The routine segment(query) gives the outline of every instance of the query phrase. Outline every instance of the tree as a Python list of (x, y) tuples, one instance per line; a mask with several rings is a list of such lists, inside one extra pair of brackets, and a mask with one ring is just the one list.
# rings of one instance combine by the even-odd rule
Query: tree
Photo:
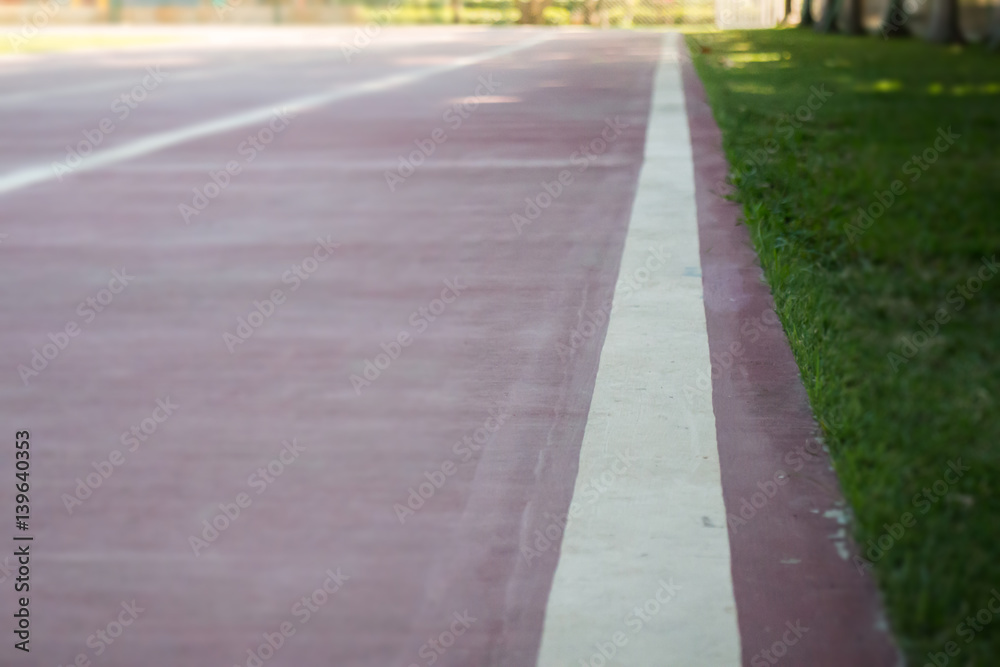
[(926, 38), (930, 41), (944, 44), (961, 43), (965, 42), (959, 26), (959, 7), (958, 0), (934, 0), (931, 13), (929, 28)]
[(846, 0), (847, 6), (847, 13), (844, 24), (842, 28), (844, 33), (850, 35), (864, 35), (865, 31), (862, 20), (864, 9), (864, 0)]
[(995, 6), (992, 15), (991, 23), (987, 37), (987, 41), (990, 49), (995, 50), (1000, 50), (1000, 1)]
[(519, 7), (521, 11), (521, 16), (517, 23), (522, 24), (528, 24), (530, 25), (543, 23), (543, 10), (551, 4), (551, 0), (518, 0)]
[(815, 24), (812, 14), (812, 0), (803, 0), (803, 4), (801, 10), (801, 17), (799, 27), (807, 28), (811, 27)]
[(838, 32), (837, 22), (837, 18), (841, 10), (842, 0), (826, 0), (820, 20), (814, 27), (817, 32), (826, 33), (833, 33)]
[(909, 18), (909, 14), (904, 7), (904, 0), (890, 0), (885, 13), (882, 18), (879, 30), (883, 37), (890, 38), (908, 37), (912, 34), (906, 23)]
[(463, 0), (452, 0), (453, 20), (454, 24), (459, 24), (461, 22), (463, 6)]

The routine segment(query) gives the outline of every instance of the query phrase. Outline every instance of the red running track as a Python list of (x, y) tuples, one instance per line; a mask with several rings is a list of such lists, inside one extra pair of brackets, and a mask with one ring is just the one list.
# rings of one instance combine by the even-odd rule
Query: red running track
[[(560, 34), (531, 48), (300, 113), (187, 225), (178, 209), (228, 161), (245, 159), (238, 146), (267, 124), (222, 131), (96, 170), (0, 194), (3, 217), (0, 349), (5, 427), (31, 431), (33, 649), (29, 657), (1, 648), (4, 665), (69, 665), (80, 656), (107, 667), (250, 665), (265, 633), (295, 630), (264, 665), (410, 667), (435, 654), (437, 666), (533, 665), (558, 547), (528, 565), (518, 551), (522, 538), (567, 512), (603, 334), (599, 330), (566, 362), (557, 352), (585, 317), (612, 296), (640, 163), (659, 34)], [(125, 146), (152, 134), (343, 86), (444, 63), (530, 38), (532, 32), (467, 30), (440, 41), (412, 40), (402, 31), (345, 63), (336, 41), (285, 48), (176, 46), (160, 50), (39, 59), (0, 70), (3, 94), (90, 85), (102, 90), (0, 103), (1, 171), (65, 159), (65, 148), (110, 115), (116, 122), (100, 149)], [(384, 174), (440, 127), (448, 139), (391, 193)], [(575, 179), (520, 235), (510, 220), (566, 168)], [(276, 289), (283, 298), (271, 316), (231, 353), (223, 337)], [(110, 106), (158, 64), (170, 75), (121, 121)], [(73, 322), (80, 330), (39, 374), (23, 380), (17, 368)], [(371, 384), (356, 392), (351, 379), (403, 332), (408, 343)], [(482, 77), (500, 85), (455, 127), (443, 114), (475, 92)], [(429, 477), (445, 483), (402, 523), (393, 508)], [(617, 118), (622, 130), (601, 156), (573, 163), (573, 155)], [(508, 414), (478, 453), (454, 445), (487, 424), (492, 410)], [(78, 483), (112, 457), (120, 462), (85, 501), (72, 502)], [(251, 501), (210, 544), (203, 525), (239, 499)], [(133, 279), (99, 311), (86, 305), (122, 268)], [(328, 569), (347, 577), (335, 594), (317, 594), (306, 619), (302, 599), (324, 586)], [(319, 237), (339, 246), (324, 260), (287, 274), (313, 254)], [(303, 451), (265, 475), (258, 473), (293, 439)], [(425, 643), (450, 628), (464, 632), (442, 654)], [(450, 303), (435, 303), (448, 281), (458, 281), (460, 295)], [(110, 644), (94, 632), (117, 633), (119, 620), (131, 623)], [(9, 620), (14, 600), (3, 594), (0, 613)], [(168, 399), (179, 406), (167, 417), (156, 402)], [(12, 507), (13, 488), (5, 482), (0, 497)], [(135, 426), (145, 438), (136, 447), (127, 432)]]

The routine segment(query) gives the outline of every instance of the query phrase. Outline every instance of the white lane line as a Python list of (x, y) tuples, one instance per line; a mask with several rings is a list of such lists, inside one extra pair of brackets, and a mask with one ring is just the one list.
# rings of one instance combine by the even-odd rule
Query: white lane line
[[(132, 78), (122, 78), (108, 81), (92, 82), (78, 85), (26, 91), (0, 96), (0, 108), (15, 106), (49, 98), (85, 94), (117, 89), (124, 93), (138, 85), (141, 80), (148, 72), (144, 69)], [(190, 71), (173, 73), (169, 69), (165, 72), (169, 81), (187, 81), (214, 78), (252, 71), (256, 75), (261, 74), (261, 68), (255, 64), (225, 64), (215, 69), (194, 69)], [(330, 63), (311, 57), (275, 61), (279, 67), (299, 67), (311, 63), (325, 65)], [(263, 74), (281, 74), (277, 71), (264, 71)], [(149, 61), (146, 65), (155, 67), (157, 62)], [(332, 61), (332, 64), (342, 64), (342, 61)], [(192, 67), (189, 63), (183, 67)]]
[[(664, 36), (647, 131), (645, 156), (624, 249), (620, 276), (648, 277), (642, 287), (629, 295), (617, 288), (580, 454), (580, 465), (571, 508), (546, 613), (538, 667), (709, 665), (713, 667), (739, 667), (741, 659), (725, 509), (723, 502), (711, 392), (701, 392), (688, 403), (682, 391), (711, 367), (702, 291), (692, 155), (674, 33)], [(595, 488), (603, 490), (595, 501)]]
[[(432, 76), (472, 65), (529, 48), (550, 39), (550, 33), (542, 33), (529, 39), (469, 56), (459, 57), (448, 62), (338, 88), (319, 93), (277, 102), (273, 104), (147, 136), (117, 147), (93, 153), (87, 157), (74, 169), (74, 173), (91, 170), (132, 159), (200, 138), (266, 122), (272, 118), (279, 109), (295, 114), (322, 106), (333, 102), (378, 92), (413, 83)], [(56, 179), (57, 174), (51, 165), (45, 164), (17, 169), (0, 175), (0, 194), (6, 193)]]
[[(30, 91), (0, 96), (0, 108), (15, 106), (53, 97), (62, 97), (79, 94), (86, 94), (118, 89), (124, 93), (139, 85), (143, 77), (148, 75), (148, 71), (144, 70), (136, 73), (135, 77), (61, 87)], [(168, 81), (195, 80), (223, 76), (247, 69), (246, 66), (241, 65), (217, 70), (205, 70), (172, 74), (167, 72)], [(155, 66), (154, 62), (149, 66)]]

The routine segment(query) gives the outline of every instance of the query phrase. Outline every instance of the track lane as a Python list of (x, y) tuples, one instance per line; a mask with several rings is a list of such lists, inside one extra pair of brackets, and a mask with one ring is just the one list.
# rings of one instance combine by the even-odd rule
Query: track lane
[[(20, 419), (38, 425), (40, 515), (38, 572), (47, 579), (37, 606), (44, 659), (67, 663), (126, 597), (145, 607), (142, 618), (100, 658), (108, 665), (235, 664), (287, 619), (294, 602), (320, 585), (331, 567), (352, 577), (267, 665), (423, 665), (422, 646), (467, 608), (477, 621), (436, 664), (524, 665), (533, 662), (557, 549), (528, 564), (518, 549), (527, 537), (568, 506), (601, 335), (564, 364), (556, 348), (612, 291), (637, 175), (658, 38), (567, 36), (537, 47), (529, 63), (520, 55), (484, 62), (404, 87), (304, 113), (190, 225), (183, 224), (176, 207), (207, 175), (184, 166), (230, 157), (246, 132), (213, 135), (126, 163), (7, 194), (2, 202), (11, 212), (5, 269), (20, 282), (0, 293), (10, 324), (1, 332), (4, 366), (13, 370), (122, 264), (135, 267), (135, 281), (26, 388), (12, 371), (3, 383), (4, 403)], [(502, 95), (517, 101), (483, 103), (400, 190), (390, 194), (380, 169), (347, 170), (361, 156), (374, 166), (391, 162), (442, 123), (442, 113), (492, 72), (503, 84)], [(247, 486), (247, 477), (294, 436), (308, 448), (202, 556), (192, 555), (188, 537)], [(167, 394), (183, 406), (71, 516), (63, 507), (63, 495)], [(509, 220), (563, 166), (617, 114), (627, 125), (620, 138), (520, 236)], [(469, 281), (467, 290), (359, 397), (348, 379), (402, 330), (416, 334), (409, 315), (435, 299), (454, 277)], [(290, 291), (277, 314), (230, 356), (221, 336), (276, 286)], [(457, 471), (421, 510), (400, 526), (393, 508), (432, 471), (454, 458)], [(327, 235), (342, 245), (294, 294), (280, 276)], [(458, 460), (453, 444), (482, 426), (495, 407), (511, 413), (478, 458)], [(158, 162), (181, 166), (159, 174)]]
[[(76, 81), (89, 75), (37, 72), (28, 83), (33, 88), (0, 96), (0, 121), (15, 124), (24, 130), (15, 136), (3, 137), (0, 171), (14, 171), (34, 163), (39, 176), (57, 162), (66, 164), (73, 153), (85, 154), (90, 143), (97, 153), (177, 126), (174, 119), (188, 116), (190, 101), (195, 98), (206, 115), (239, 114), (247, 109), (312, 95), (318, 90), (355, 87), (379, 77), (397, 65), (409, 70), (457, 60), (479, 41), (474, 34), (463, 40), (445, 40), (441, 45), (421, 45), (419, 52), (394, 42), (388, 45), (377, 42), (347, 63), (340, 49), (304, 47), (288, 52), (242, 47), (236, 53), (202, 48), (188, 55), (166, 52), (137, 53), (124, 60), (99, 61), (98, 71), (115, 71), (116, 79), (80, 85)], [(484, 47), (508, 44), (513, 36), (486, 38)], [(145, 83), (150, 85), (136, 100), (120, 101)], [(99, 132), (101, 122), (110, 120), (113, 126), (111, 133)], [(227, 78), (236, 78), (246, 84), (238, 86), (227, 85)], [(31, 104), (32, 113), (27, 116), (25, 104)], [(120, 77), (122, 72), (131, 72), (131, 78)], [(36, 89), (40, 77), (44, 88)], [(18, 81), (10, 87), (17, 91)]]

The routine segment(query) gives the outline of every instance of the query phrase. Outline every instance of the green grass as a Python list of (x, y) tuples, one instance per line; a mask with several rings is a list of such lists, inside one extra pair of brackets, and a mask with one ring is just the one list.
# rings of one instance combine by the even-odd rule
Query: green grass
[[(992, 277), (968, 299), (950, 291), (974, 276), (984, 257), (1000, 256), (1000, 56), (978, 48), (944, 48), (921, 42), (817, 35), (807, 30), (709, 32), (688, 38), (718, 122), (732, 169), (731, 177), (817, 417), (822, 425), (845, 493), (855, 512), (855, 534), (863, 550), (909, 512), (915, 522), (873, 565), (894, 631), (912, 666), (921, 666), (953, 640), (961, 651), (948, 665), (1000, 665), (1000, 616), (971, 635), (956, 626), (985, 606), (1000, 578), (1000, 274)], [(858, 207), (869, 207), (898, 178), (906, 190), (865, 230), (855, 226)], [(942, 307), (949, 320), (909, 358), (901, 353), (902, 344)], [(908, 161), (933, 145), (940, 127), (961, 135), (925, 172)], [(944, 478), (950, 460), (970, 468), (955, 484), (939, 483), (943, 496), (932, 503), (914, 502), (914, 496)], [(833, 95), (796, 129), (787, 121), (809, 98), (813, 87), (823, 86)], [(755, 153), (760, 164), (746, 165)]]

